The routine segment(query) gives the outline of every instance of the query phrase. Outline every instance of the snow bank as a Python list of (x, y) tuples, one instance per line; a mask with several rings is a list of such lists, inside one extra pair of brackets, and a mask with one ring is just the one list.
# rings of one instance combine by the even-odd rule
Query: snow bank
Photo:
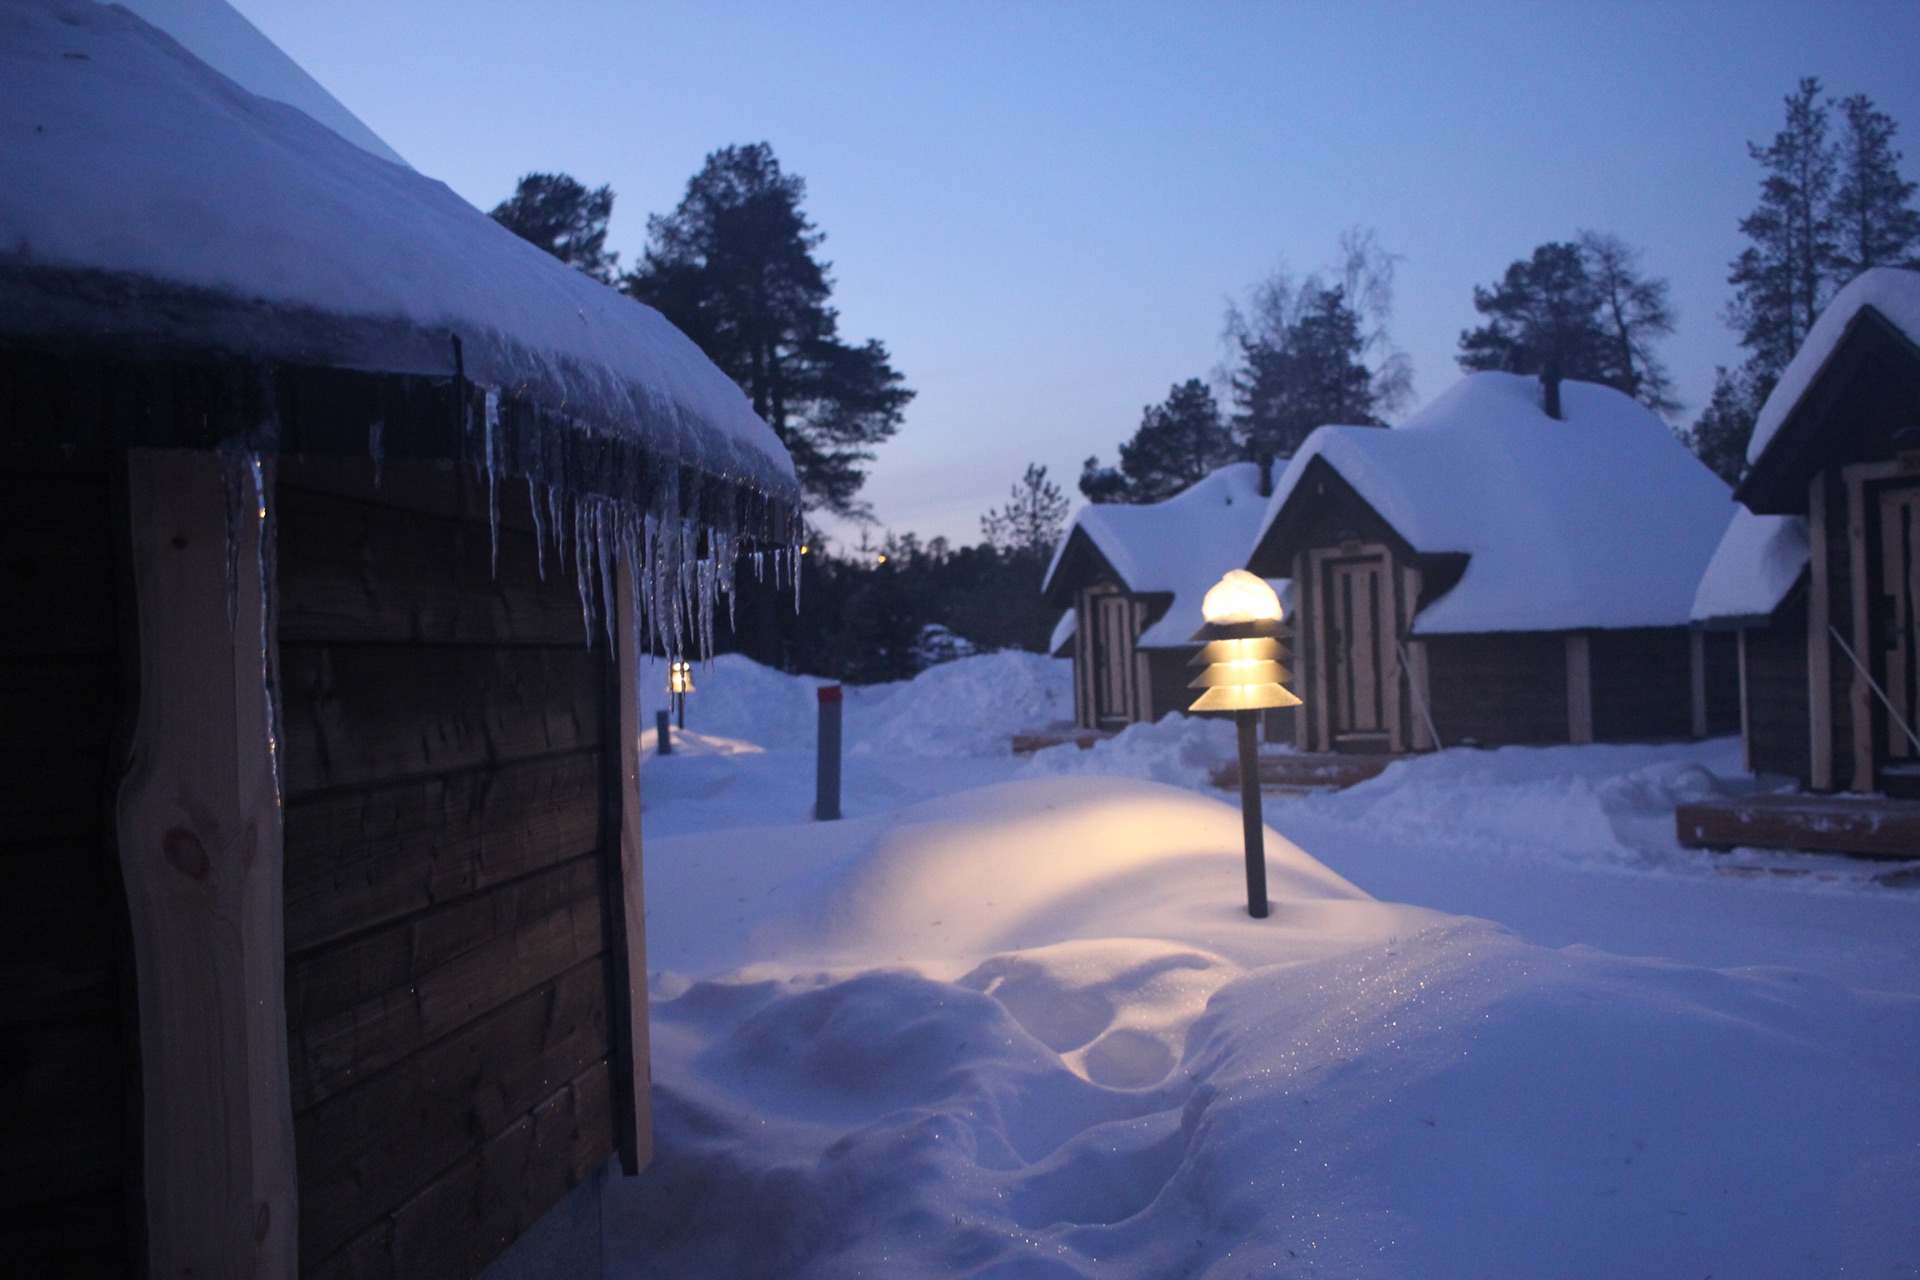
[[(1219, 802), (1152, 784), (1100, 779), (1045, 779), (954, 796), (883, 817), (795, 830), (751, 849), (718, 833), (648, 850), (723, 875), (747, 897), (756, 855), (771, 849), (799, 873), (743, 911), (732, 954), (754, 962), (728, 979), (661, 975), (653, 1006), (657, 1158), (641, 1179), (609, 1183), (603, 1207), (614, 1274), (1148, 1277), (1640, 1274), (1653, 1259), (1679, 1273), (1773, 1276), (1881, 1272), (1920, 1257), (1920, 1228), (1906, 1206), (1920, 1169), (1920, 998), (1856, 991), (1797, 972), (1724, 972), (1531, 945), (1494, 925), (1374, 902), (1270, 831), (1276, 911), (1264, 922), (1241, 910), (1238, 813)], [(707, 947), (729, 927), (664, 912), (652, 903), (661, 948)]]
[(1697, 588), (1691, 616), (1695, 622), (1745, 618), (1764, 618), (1770, 615), (1793, 587), (1809, 563), (1810, 549), (1806, 516), (1756, 515), (1744, 507), (1738, 507)]
[(1137, 643), (1145, 648), (1186, 646), (1204, 621), (1200, 611), (1202, 597), (1228, 570), (1244, 567), (1263, 511), (1258, 465), (1238, 462), (1221, 468), (1172, 498), (1152, 504), (1095, 504), (1082, 507), (1061, 543), (1043, 581), (1043, 591), (1051, 584), (1076, 534), (1090, 540), (1117, 573), (1128, 592), (1173, 594), (1173, 601), (1165, 613), (1142, 633)]
[(1085, 751), (1071, 744), (1041, 750), (1032, 759), (1030, 771), (1044, 775), (1100, 775), (1148, 780), (1197, 789), (1206, 788), (1212, 770), (1236, 758), (1235, 728), (1231, 720), (1191, 717), (1174, 713), (1155, 723), (1133, 723), (1111, 738), (1098, 740)]
[(1563, 420), (1545, 416), (1536, 379), (1501, 373), (1471, 373), (1394, 430), (1327, 425), (1311, 434), (1276, 485), (1259, 537), (1280, 518), (1314, 457), (1333, 467), (1418, 552), (1470, 555), (1461, 582), (1419, 614), (1413, 628), (1419, 634), (1685, 625), (1703, 572), (1735, 509), (1726, 487), (1679, 443), (1658, 416), (1612, 388), (1570, 381), (1562, 385)]
[(1749, 466), (1757, 464), (1788, 416), (1831, 355), (1849, 325), (1863, 307), (1872, 306), (1916, 344), (1920, 344), (1920, 272), (1891, 268), (1872, 268), (1845, 286), (1825, 309), (1778, 380), (1757, 418), (1746, 455)]
[(475, 383), (524, 395), (592, 432), (640, 440), (651, 457), (785, 497), (798, 498), (791, 460), (733, 382), (659, 314), (568, 267), (504, 229), (437, 182), (371, 154), (292, 106), (250, 93), (126, 10), (74, 0), (3, 0), (0, 17), (0, 333), (18, 337), (136, 341), (293, 364), (449, 376), (459, 338), (465, 375)]

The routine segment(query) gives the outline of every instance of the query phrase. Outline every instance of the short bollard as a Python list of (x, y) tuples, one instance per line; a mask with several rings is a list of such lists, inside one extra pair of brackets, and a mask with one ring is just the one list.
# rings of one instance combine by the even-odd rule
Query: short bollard
[(835, 820), (840, 818), (842, 711), (842, 687), (838, 685), (825, 685), (817, 688), (819, 720), (816, 801), (814, 815), (817, 820)]
[(656, 715), (657, 754), (663, 756), (672, 755), (672, 744), (668, 710), (659, 710)]

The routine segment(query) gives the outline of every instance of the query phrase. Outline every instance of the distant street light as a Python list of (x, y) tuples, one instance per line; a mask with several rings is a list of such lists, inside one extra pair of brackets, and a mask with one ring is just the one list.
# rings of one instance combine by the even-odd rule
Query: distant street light
[(686, 694), (694, 691), (691, 662), (682, 660), (673, 660), (670, 665), (668, 689), (675, 707), (677, 727), (684, 730)]
[(1190, 665), (1204, 668), (1188, 687), (1204, 690), (1189, 708), (1194, 711), (1234, 711), (1238, 738), (1249, 915), (1259, 919), (1268, 916), (1263, 825), (1257, 753), (1256, 712), (1265, 709), (1300, 705), (1301, 700), (1282, 685), (1292, 676), (1281, 663), (1285, 657), (1283, 613), (1277, 594), (1264, 580), (1247, 571), (1235, 569), (1208, 591), (1201, 606), (1206, 623), (1192, 638), (1202, 646)]

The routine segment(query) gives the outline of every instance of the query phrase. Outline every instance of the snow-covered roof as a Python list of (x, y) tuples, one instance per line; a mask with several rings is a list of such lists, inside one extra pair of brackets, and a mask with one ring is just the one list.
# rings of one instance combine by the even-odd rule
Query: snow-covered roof
[(1679, 443), (1656, 414), (1609, 387), (1570, 381), (1562, 384), (1562, 420), (1546, 416), (1537, 379), (1489, 371), (1469, 375), (1394, 429), (1325, 425), (1310, 435), (1277, 483), (1259, 534), (1264, 537), (1316, 457), (1335, 469), (1418, 553), (1465, 553), (1469, 558), (1460, 582), (1419, 614), (1413, 629), (1421, 634), (1685, 625), (1703, 571), (1735, 509), (1726, 487)]
[(1746, 455), (1749, 465), (1758, 463), (1795, 405), (1799, 402), (1831, 355), (1860, 309), (1871, 306), (1916, 343), (1920, 345), (1920, 272), (1891, 268), (1874, 268), (1862, 273), (1842, 289), (1822, 313), (1788, 365), (1758, 415)]
[(131, 12), (75, 0), (0, 0), (0, 328), (0, 336), (217, 353), (271, 364), (466, 378), (588, 440), (568, 468), (600, 447), (641, 450), (649, 466), (684, 466), (793, 504), (799, 496), (791, 459), (737, 386), (664, 317), (518, 239), (438, 182), (374, 155), (294, 107), (250, 93)]
[(1718, 546), (1696, 591), (1691, 616), (1696, 622), (1767, 617), (1781, 603), (1809, 562), (1810, 548), (1806, 517), (1797, 515), (1757, 515), (1742, 507), (1736, 507), (1734, 516)]
[(1076, 532), (1084, 534), (1104, 556), (1129, 592), (1173, 594), (1173, 601), (1165, 613), (1142, 633), (1137, 642), (1144, 648), (1186, 646), (1204, 621), (1199, 608), (1206, 591), (1229, 570), (1244, 567), (1263, 509), (1258, 465), (1238, 462), (1221, 468), (1173, 497), (1151, 504), (1094, 504), (1082, 508), (1055, 553), (1042, 588), (1051, 583)]
[(1077, 610), (1069, 608), (1063, 611), (1052, 631), (1049, 639), (1047, 651), (1050, 655), (1058, 656), (1074, 635), (1077, 627)]
[(399, 154), (225, 0), (115, 0), (120, 5), (171, 36), (196, 57), (255, 95), (294, 106), (351, 142), (391, 163), (406, 164)]

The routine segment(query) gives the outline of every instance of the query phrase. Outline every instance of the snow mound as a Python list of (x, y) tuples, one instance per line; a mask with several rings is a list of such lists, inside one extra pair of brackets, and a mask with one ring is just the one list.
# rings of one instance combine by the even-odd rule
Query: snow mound
[(1010, 755), (1012, 733), (1022, 727), (1072, 715), (1071, 664), (1045, 655), (1016, 651), (1003, 651), (946, 662), (923, 671), (911, 681), (863, 689), (849, 716), (859, 720), (857, 736), (848, 749), (851, 757), (907, 755)]
[(1235, 725), (1225, 719), (1192, 717), (1173, 712), (1154, 723), (1133, 723), (1111, 738), (1098, 740), (1085, 751), (1071, 744), (1049, 748), (1035, 754), (1028, 767), (1031, 773), (1044, 776), (1095, 775), (1136, 778), (1197, 789), (1208, 787), (1211, 771), (1236, 758)]
[(1911, 1079), (1920, 1054), (1920, 999), (1857, 992), (1796, 974), (1728, 973), (1536, 947), (1480, 921), (1443, 922), (1313, 962), (1241, 972), (1203, 948), (1115, 940), (991, 956), (950, 984), (897, 968), (836, 979), (698, 983), (654, 1005), (656, 1161), (639, 1179), (611, 1182), (602, 1208), (613, 1252), (672, 1276), (1126, 1277), (1284, 1275), (1632, 1275), (1656, 1258), (1677, 1275), (1893, 1274), (1920, 1254), (1920, 1228), (1906, 1206), (1920, 1167), (1920, 1116)]
[(1420, 634), (1685, 625), (1703, 572), (1735, 509), (1726, 487), (1678, 442), (1658, 416), (1611, 387), (1571, 381), (1562, 384), (1563, 420), (1545, 416), (1536, 379), (1491, 372), (1470, 374), (1393, 430), (1327, 425), (1310, 435), (1276, 484), (1259, 537), (1281, 519), (1310, 462), (1322, 458), (1420, 553), (1466, 553), (1470, 558), (1460, 582), (1419, 614), (1413, 629)]

